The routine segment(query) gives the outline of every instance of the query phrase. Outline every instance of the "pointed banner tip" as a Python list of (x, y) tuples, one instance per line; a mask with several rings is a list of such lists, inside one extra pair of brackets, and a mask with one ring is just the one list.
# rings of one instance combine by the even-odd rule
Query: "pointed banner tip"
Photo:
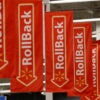
[(65, 79), (61, 82), (57, 82), (56, 80), (52, 79), (51, 78), (51, 82), (55, 85), (60, 88), (67, 84), (69, 81), (68, 77), (67, 79)]
[(85, 84), (85, 85), (79, 88), (78, 87), (74, 87), (74, 88), (77, 92), (81, 93), (87, 89), (88, 88), (88, 84)]
[(16, 78), (17, 80), (18, 81), (23, 85), (26, 87), (28, 87), (29, 86), (37, 80), (37, 77), (36, 76), (31, 78), (32, 79), (26, 79), (19, 76)]
[(0, 70), (4, 69), (8, 64), (8, 61), (6, 60), (1, 64), (0, 69)]
[(96, 100), (100, 100), (100, 95), (98, 95), (93, 98), (93, 95), (89, 96), (91, 97), (85, 96), (86, 100), (91, 100), (92, 99)]

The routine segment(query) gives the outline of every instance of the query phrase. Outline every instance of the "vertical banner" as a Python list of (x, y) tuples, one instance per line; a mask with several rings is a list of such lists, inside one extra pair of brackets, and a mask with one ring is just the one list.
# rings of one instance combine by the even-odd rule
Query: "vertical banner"
[[(1, 78), (10, 77), (9, 73), (7, 72), (7, 68), (8, 68), (8, 59), (7, 59), (8, 57), (7, 57), (7, 54), (6, 54), (7, 50), (6, 50), (7, 43), (6, 43), (6, 34), (5, 34), (5, 3), (4, 3), (4, 0), (0, 0), (0, 76)], [(7, 73), (5, 73), (5, 70)], [(9, 52), (10, 50), (8, 51)], [(9, 55), (8, 55), (9, 56)], [(8, 74), (7, 73), (8, 73)]]
[[(19, 44), (15, 46), (18, 46), (18, 62), (17, 60), (18, 65), (15, 71), (17, 71), (17, 75), (16, 79), (15, 77), (11, 79), (11, 91), (14, 92), (27, 92), (42, 91), (42, 75), (43, 71), (42, 62), (42, 49), (43, 51), (42, 44), (42, 1), (37, 0), (25, 0), (27, 1), (21, 0), (17, 1), (11, 0), (11, 2), (8, 1), (10, 0), (7, 0), (6, 4), (8, 9), (10, 9), (11, 15), (14, 15), (15, 18), (13, 18), (14, 20), (14, 22), (12, 22), (12, 25), (14, 25), (14, 29), (13, 29), (11, 34), (16, 33), (18, 42), (17, 40), (16, 42)], [(14, 12), (13, 10), (14, 8)]]
[(68, 89), (72, 87), (73, 81), (73, 72), (72, 59), (73, 61), (72, 54), (72, 50), (73, 46), (72, 39), (73, 34), (72, 30), (73, 26), (73, 13), (71, 11), (68, 11), (64, 12), (52, 12), (46, 13), (46, 91), (51, 92), (56, 92), (67, 91), (65, 90), (66, 88)]
[(92, 79), (92, 84), (91, 91), (83, 96), (82, 95), (81, 100), (100, 100), (100, 72), (99, 74), (100, 67), (99, 69), (100, 64), (99, 59), (100, 61), (100, 41), (96, 43), (93, 43), (92, 46), (92, 67), (91, 65), (92, 73), (92, 77), (91, 75)]
[(67, 94), (70, 96), (74, 96), (83, 94), (88, 92), (90, 88), (88, 87), (91, 87), (92, 83), (91, 78), (92, 80), (92, 72), (91, 65), (92, 67), (91, 56), (92, 52), (91, 52), (92, 36), (92, 27), (91, 23), (74, 23), (73, 34), (74, 32), (73, 37), (73, 59), (74, 67), (73, 65), (74, 71), (74, 89), (70, 92)]

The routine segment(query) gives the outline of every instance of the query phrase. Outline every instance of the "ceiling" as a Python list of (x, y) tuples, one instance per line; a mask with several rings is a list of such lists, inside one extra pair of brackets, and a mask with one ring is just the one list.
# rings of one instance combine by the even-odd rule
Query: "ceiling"
[(57, 11), (70, 10), (74, 11), (74, 19), (79, 19), (92, 18), (96, 18), (100, 17), (100, 1), (96, 2), (88, 2), (74, 3), (59, 4), (52, 4), (51, 7), (51, 11)]
[[(83, 19), (96, 18), (100, 18), (100, 1), (96, 1), (94, 2), (87, 2), (73, 3), (59, 4), (51, 4), (50, 6), (50, 10), (53, 11), (64, 11), (69, 10), (73, 11), (74, 15), (74, 19)], [(93, 22), (93, 28), (92, 28), (94, 32), (96, 29), (96, 22)], [(53, 1), (55, 0), (50, 0)]]

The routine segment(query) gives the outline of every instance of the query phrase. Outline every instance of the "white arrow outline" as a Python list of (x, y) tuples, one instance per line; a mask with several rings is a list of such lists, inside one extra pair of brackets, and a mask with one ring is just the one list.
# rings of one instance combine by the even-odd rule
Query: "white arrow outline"
[[(67, 64), (66, 59), (67, 59), (66, 56), (66, 50), (67, 52), (66, 45), (66, 16), (62, 15), (58, 15), (60, 16), (52, 16), (52, 51), (53, 55), (52, 53), (53, 59), (53, 78), (51, 80), (52, 83), (59, 87), (62, 87), (69, 82), (69, 79), (67, 77), (67, 70), (66, 72), (67, 68), (66, 69), (67, 65), (66, 62)], [(65, 77), (65, 81), (62, 85), (58, 85), (58, 84), (54, 82), (55, 78), (55, 69), (54, 65), (55, 67), (54, 62), (54, 18), (60, 18), (58, 17), (62, 18), (60, 17), (64, 18), (64, 26), (65, 32), (64, 30), (65, 35), (64, 33), (65, 37), (65, 42), (64, 40), (65, 44), (64, 42), (65, 48), (65, 76), (64, 79)]]
[[(84, 69), (85, 69), (85, 87), (83, 89), (80, 90), (77, 88), (75, 86), (77, 85), (75, 85), (77, 83), (75, 81), (76, 80), (76, 70), (75, 69), (77, 68), (75, 67), (75, 58), (74, 58), (75, 50), (74, 47), (75, 46), (74, 43), (73, 43), (73, 51), (74, 51), (74, 53), (73, 53), (73, 59), (74, 59), (74, 88), (77, 91), (80, 92), (80, 93), (83, 92), (84, 90), (86, 90), (87, 87), (88, 87), (88, 84), (87, 83), (86, 63), (85, 62), (86, 62), (86, 45), (85, 44), (86, 44), (86, 42), (85, 39), (86, 39), (85, 34), (86, 34), (85, 31), (87, 29), (85, 27), (74, 27), (73, 29), (75, 30), (75, 29), (80, 29), (80, 28), (83, 28), (84, 31), (84, 65), (85, 65), (84, 67), (85, 67)], [(73, 36), (76, 36), (74, 35), (74, 31), (73, 31)], [(74, 39), (74, 37), (73, 38)], [(74, 42), (74, 41), (73, 42)]]
[[(99, 87), (99, 85), (98, 82), (99, 84), (98, 80), (99, 76), (98, 75), (98, 70), (99, 72), (98, 67), (99, 69), (98, 64), (98, 60), (99, 58), (98, 51), (99, 53), (98, 49), (98, 47), (99, 49), (98, 44), (93, 44), (91, 45), (95, 45), (97, 50), (96, 49), (97, 54), (96, 58), (97, 60), (97, 88), (96, 93), (97, 91), (97, 98), (96, 96), (95, 100), (99, 100), (100, 99), (99, 90), (98, 91)], [(87, 96), (84, 97), (88, 100), (92, 100)]]
[[(18, 27), (19, 25), (18, 29), (19, 33), (18, 31), (19, 36), (19, 74), (17, 78), (16, 79), (22, 84), (27, 87), (33, 83), (33, 82), (37, 80), (37, 76), (35, 74), (35, 56), (34, 55), (35, 51), (34, 47), (35, 49), (34, 40), (34, 28), (33, 30), (32, 34), (33, 33), (32, 35), (33, 39), (32, 38), (33, 46), (33, 59), (34, 57), (33, 61), (33, 65), (34, 63), (33, 68), (33, 77), (34, 79), (30, 82), (28, 84), (24, 83), (21, 79), (20, 81), (21, 76), (20, 78), (21, 74), (21, 64), (20, 66), (21, 62), (21, 55), (20, 54), (21, 54), (20, 50), (21, 50), (20, 46), (21, 48), (20, 43), (21, 45), (20, 40), (20, 6), (32, 6), (32, 12), (34, 12), (34, 4), (30, 3), (25, 4), (27, 3), (22, 3), (24, 4), (19, 4), (18, 7)], [(33, 29), (34, 27), (34, 16), (32, 13), (33, 17), (32, 20), (33, 18), (33, 24), (32, 22)]]
[(4, 55), (4, 60), (3, 58), (4, 62), (4, 65), (2, 66), (0, 66), (0, 70), (1, 70), (6, 67), (6, 66), (8, 63), (8, 61), (6, 59), (6, 47), (5, 40), (6, 42), (5, 31), (5, 0), (2, 0), (3, 9), (2, 7), (3, 11), (2, 9), (3, 17), (2, 16), (3, 22), (3, 24), (2, 22), (3, 26), (3, 43), (4, 49), (3, 47), (4, 53), (3, 51)]

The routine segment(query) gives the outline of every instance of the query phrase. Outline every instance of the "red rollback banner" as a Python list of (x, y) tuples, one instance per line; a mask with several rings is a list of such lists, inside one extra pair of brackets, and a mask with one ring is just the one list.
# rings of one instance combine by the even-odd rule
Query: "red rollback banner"
[(82, 95), (81, 100), (100, 100), (100, 72), (99, 74), (100, 67), (99, 69), (100, 63), (99, 61), (100, 57), (100, 41), (98, 42), (96, 42), (92, 44), (92, 67), (91, 65), (92, 69), (91, 67), (92, 71), (92, 77), (91, 75), (92, 79), (92, 84), (91, 91), (83, 96)]
[(73, 81), (73, 75), (72, 58), (72, 48), (73, 46), (72, 41), (73, 31), (72, 33), (73, 23), (73, 13), (71, 11), (68, 11), (64, 12), (52, 12), (46, 13), (46, 91), (52, 92), (56, 92), (67, 91), (64, 89), (68, 88), (68, 89), (72, 87)]
[(81, 95), (85, 93), (90, 90), (89, 86), (91, 86), (92, 82), (91, 83), (92, 76), (90, 79), (91, 74), (92, 75), (91, 71), (92, 73), (91, 66), (91, 46), (90, 46), (92, 43), (92, 27), (91, 23), (74, 23), (73, 33), (74, 31), (73, 38), (73, 60), (74, 66), (73, 64), (74, 72), (74, 89), (70, 92), (68, 93), (70, 97), (71, 96)]
[[(9, 74), (7, 75), (7, 73), (5, 73), (5, 70), (7, 72), (7, 67), (8, 67), (8, 59), (7, 59), (8, 58), (6, 53), (7, 52), (6, 47), (7, 46), (7, 43), (6, 43), (6, 33), (5, 33), (5, 5), (3, 0), (0, 0), (0, 76), (1, 78), (10, 77), (10, 75)], [(8, 52), (10, 52), (10, 50)], [(5, 75), (6, 74), (6, 75)]]
[[(43, 59), (42, 52), (42, 1), (30, 0), (25, 0), (27, 1), (22, 0), (16, 1), (15, 2), (12, 0), (15, 3), (10, 3), (10, 4), (6, 6), (9, 8), (10, 6), (14, 7), (15, 11), (14, 12), (12, 7), (10, 11), (11, 12), (13, 12), (12, 15), (16, 15), (16, 22), (14, 22), (14, 24), (15, 30), (11, 30), (13, 31), (12, 35), (15, 32), (18, 37), (17, 36), (18, 41), (15, 41), (19, 44), (15, 46), (18, 46), (18, 62), (17, 60), (18, 65), (15, 71), (17, 71), (17, 76), (11, 79), (11, 91), (14, 92), (30, 92), (42, 91), (42, 72), (43, 74), (42, 65), (42, 57)], [(7, 4), (9, 3), (9, 0), (7, 0)]]

